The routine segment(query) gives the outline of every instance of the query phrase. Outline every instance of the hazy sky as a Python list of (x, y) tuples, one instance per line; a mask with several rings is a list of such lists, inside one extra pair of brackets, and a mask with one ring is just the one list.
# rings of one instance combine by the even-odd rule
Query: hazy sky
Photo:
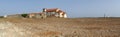
[(68, 16), (71, 17), (100, 17), (104, 16), (105, 13), (107, 17), (108, 16), (110, 16), (114, 17), (112, 16), (119, 17), (120, 17), (120, 0), (0, 0), (0, 15), (13, 14), (27, 13), (32, 12), (41, 12), (42, 10), (42, 8), (59, 8), (65, 11), (66, 13), (67, 11)]

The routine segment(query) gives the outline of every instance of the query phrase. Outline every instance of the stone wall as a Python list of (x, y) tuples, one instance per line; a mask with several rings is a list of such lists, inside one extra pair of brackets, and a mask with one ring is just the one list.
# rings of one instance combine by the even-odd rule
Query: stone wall
[(13, 15), (5, 15), (4, 18), (24, 18), (20, 15), (22, 14), (17, 14)]

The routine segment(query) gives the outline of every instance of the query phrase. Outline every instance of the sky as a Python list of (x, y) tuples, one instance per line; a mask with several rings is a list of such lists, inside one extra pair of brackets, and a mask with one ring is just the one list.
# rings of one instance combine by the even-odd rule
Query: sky
[(70, 18), (75, 17), (103, 17), (104, 15), (104, 14), (109, 17), (120, 17), (120, 0), (0, 0), (0, 15), (8, 15), (15, 14), (30, 13), (37, 12), (41, 12), (43, 8), (59, 8), (67, 13), (68, 17), (72, 17)]

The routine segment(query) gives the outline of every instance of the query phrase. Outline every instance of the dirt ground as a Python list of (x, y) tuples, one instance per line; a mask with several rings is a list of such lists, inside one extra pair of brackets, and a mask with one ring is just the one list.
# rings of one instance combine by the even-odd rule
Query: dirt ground
[(67, 19), (61, 18), (54, 18), (38, 19), (22, 18), (1, 18), (0, 21), (0, 37), (120, 37), (120, 18), (65, 18)]

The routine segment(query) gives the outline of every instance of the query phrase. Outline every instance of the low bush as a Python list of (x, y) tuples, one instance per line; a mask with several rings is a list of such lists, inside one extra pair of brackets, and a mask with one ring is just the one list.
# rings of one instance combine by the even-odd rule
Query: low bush
[(25, 16), (26, 18), (28, 14), (21, 14), (21, 16), (25, 18)]

